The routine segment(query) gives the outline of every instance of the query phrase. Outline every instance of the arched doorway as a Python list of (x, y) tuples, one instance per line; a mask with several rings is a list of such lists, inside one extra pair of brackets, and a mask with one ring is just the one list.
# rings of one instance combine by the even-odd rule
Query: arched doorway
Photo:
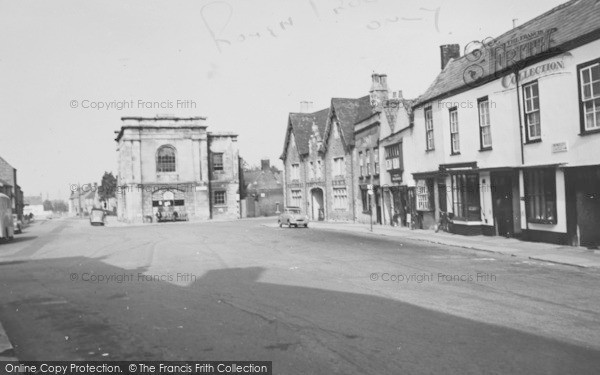
[(157, 218), (160, 221), (175, 221), (185, 219), (187, 215), (185, 203), (185, 196), (183, 191), (176, 189), (158, 189), (152, 192), (152, 196), (153, 216)]
[(325, 218), (325, 209), (323, 195), (323, 190), (320, 188), (315, 188), (311, 190), (311, 194), (312, 220), (315, 221), (323, 221)]

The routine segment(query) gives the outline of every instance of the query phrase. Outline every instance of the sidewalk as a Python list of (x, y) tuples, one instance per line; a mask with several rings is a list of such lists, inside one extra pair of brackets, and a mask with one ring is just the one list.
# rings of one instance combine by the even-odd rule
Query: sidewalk
[[(401, 238), (484, 251), (523, 258), (579, 267), (600, 267), (600, 252), (586, 249), (561, 245), (521, 241), (517, 239), (511, 238), (485, 236), (481, 235), (475, 236), (469, 236), (457, 235), (444, 232), (436, 232), (432, 230), (411, 230), (407, 228), (374, 225), (372, 233), (368, 224), (342, 223), (318, 222), (311, 222), (309, 226), (320, 229), (342, 231)], [(266, 226), (276, 226), (276, 224), (266, 224)]]
[(0, 362), (5, 361), (17, 361), (16, 357), (14, 357), (15, 353), (13, 348), (7, 336), (1, 323), (0, 324)]

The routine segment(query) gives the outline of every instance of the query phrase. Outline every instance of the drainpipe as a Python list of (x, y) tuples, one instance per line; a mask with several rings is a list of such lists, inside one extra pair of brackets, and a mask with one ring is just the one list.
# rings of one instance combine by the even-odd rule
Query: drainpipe
[[(514, 69), (516, 87), (517, 101), (518, 109), (518, 113), (520, 136), (521, 161), (522, 165), (525, 165), (524, 154), (523, 131), (524, 131), (523, 126), (523, 122), (521, 114), (521, 105), (519, 87), (520, 83), (519, 74), (519, 70), (517, 66)], [(527, 217), (527, 212), (525, 212), (525, 219), (526, 229), (528, 232), (529, 228)], [(523, 189), (525, 189), (524, 171), (525, 170), (521, 169), (521, 173), (523, 173)], [(525, 211), (527, 211), (527, 202), (525, 199)], [(520, 191), (520, 176), (519, 178), (519, 193)]]
[(517, 101), (518, 107), (518, 114), (520, 133), (520, 138), (521, 158), (521, 162), (523, 166), (524, 164), (524, 155), (523, 132), (523, 123), (521, 115), (521, 109), (519, 87), (520, 82), (519, 79), (519, 70), (520, 69), (516, 68), (514, 70), (516, 86)]

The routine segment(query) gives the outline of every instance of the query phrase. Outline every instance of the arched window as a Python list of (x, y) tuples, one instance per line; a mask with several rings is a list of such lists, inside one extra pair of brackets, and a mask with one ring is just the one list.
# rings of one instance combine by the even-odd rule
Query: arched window
[(176, 160), (175, 149), (171, 146), (163, 146), (158, 149), (156, 159), (156, 168), (157, 172), (176, 172)]

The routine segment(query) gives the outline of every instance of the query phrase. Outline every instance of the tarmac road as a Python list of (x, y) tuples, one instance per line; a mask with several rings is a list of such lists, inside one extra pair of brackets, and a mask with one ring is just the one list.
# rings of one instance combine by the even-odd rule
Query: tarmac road
[(597, 373), (600, 366), (600, 275), (593, 270), (528, 261), (418, 242), (313, 229), (271, 228), (260, 225), (266, 220), (247, 220), (235, 222), (185, 223), (123, 227), (92, 227), (81, 219), (36, 223), (11, 243), (0, 245), (0, 318), (20, 360), (272, 360), (275, 374), (341, 374), (468, 373), (533, 374)]

